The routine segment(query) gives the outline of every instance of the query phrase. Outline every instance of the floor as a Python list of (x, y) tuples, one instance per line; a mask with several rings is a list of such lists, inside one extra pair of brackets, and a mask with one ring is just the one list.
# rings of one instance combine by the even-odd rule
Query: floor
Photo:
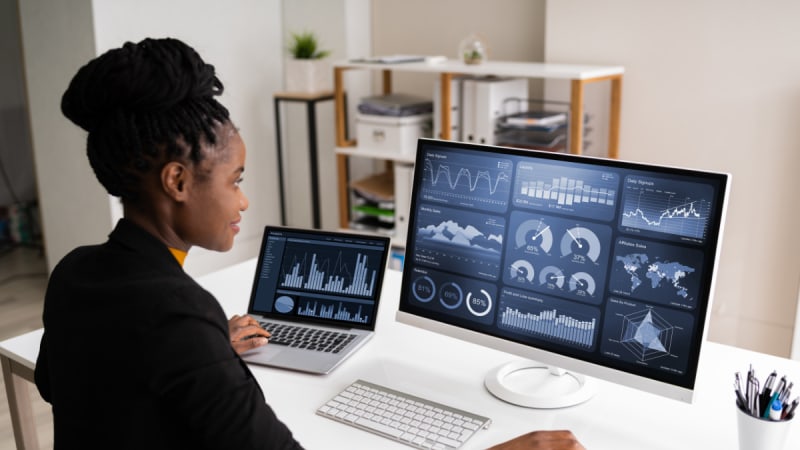
[[(41, 327), (41, 317), (44, 294), (47, 278), (47, 270), (46, 263), (39, 249), (22, 247), (0, 248), (0, 341)], [(53, 449), (52, 420), (49, 405), (40, 398), (34, 385), (30, 385), (29, 393), (31, 397), (40, 447), (44, 449)], [(0, 450), (10, 450), (16, 448), (10, 418), (5, 388), (0, 376)]]

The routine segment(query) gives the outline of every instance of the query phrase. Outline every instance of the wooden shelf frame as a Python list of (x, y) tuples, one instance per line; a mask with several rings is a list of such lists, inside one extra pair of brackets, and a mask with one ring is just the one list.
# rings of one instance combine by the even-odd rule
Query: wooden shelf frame
[[(334, 65), (334, 108), (336, 120), (336, 146), (340, 148), (355, 147), (358, 142), (347, 137), (344, 77), (345, 71), (358, 69), (382, 72), (382, 93), (387, 94), (392, 92), (392, 72), (420, 72), (439, 73), (441, 105), (450, 105), (452, 100), (451, 83), (453, 77), (461, 75), (490, 75), (526, 78), (563, 79), (570, 81), (570, 117), (579, 118), (584, 117), (584, 97), (586, 84), (610, 81), (608, 145), (607, 157), (617, 159), (619, 154), (623, 69), (619, 66), (597, 66), (541, 63), (503, 62), (489, 62), (479, 65), (467, 65), (459, 61), (450, 60), (439, 63), (412, 63), (382, 64), (343, 62)], [(336, 151), (340, 228), (349, 228), (348, 158), (354, 152)], [(569, 152), (573, 154), (582, 154), (584, 124), (582, 120), (573, 120), (570, 126)], [(441, 139), (451, 140), (451, 116), (449, 108), (441, 108)]]

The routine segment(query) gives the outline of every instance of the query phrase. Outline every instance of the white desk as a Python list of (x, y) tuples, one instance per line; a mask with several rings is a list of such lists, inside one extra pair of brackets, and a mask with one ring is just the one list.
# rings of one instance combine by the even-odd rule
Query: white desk
[[(510, 405), (498, 400), (484, 389), (483, 380), (487, 371), (517, 357), (418, 329), (393, 321), (399, 298), (400, 272), (389, 271), (384, 288), (376, 336), (332, 373), (324, 377), (254, 366), (253, 371), (263, 388), (267, 401), (308, 449), (336, 449), (409, 448), (403, 445), (316, 415), (314, 410), (355, 379), (360, 378), (491, 417), (494, 421), (489, 429), (480, 431), (465, 445), (467, 449), (485, 448), (533, 429), (571, 429), (588, 449), (737, 449), (737, 435), (733, 388), (733, 373), (746, 370), (752, 362), (762, 380), (773, 369), (800, 383), (800, 362), (784, 359), (709, 342), (704, 347), (694, 404), (689, 405), (598, 380), (598, 391), (592, 399), (582, 405), (558, 410), (533, 410)], [(201, 284), (217, 296), (228, 316), (245, 312), (256, 263), (251, 260), (200, 278)], [(31, 368), (38, 348), (38, 333), (31, 333), (0, 343), (0, 354), (26, 362)], [(795, 423), (789, 435), (786, 449), (800, 448), (800, 431)]]

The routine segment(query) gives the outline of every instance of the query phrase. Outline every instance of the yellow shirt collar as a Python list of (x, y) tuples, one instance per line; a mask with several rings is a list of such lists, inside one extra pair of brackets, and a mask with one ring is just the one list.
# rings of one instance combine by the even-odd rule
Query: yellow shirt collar
[(173, 256), (174, 256), (181, 266), (183, 266), (188, 252), (183, 251), (175, 248), (169, 247), (168, 247)]

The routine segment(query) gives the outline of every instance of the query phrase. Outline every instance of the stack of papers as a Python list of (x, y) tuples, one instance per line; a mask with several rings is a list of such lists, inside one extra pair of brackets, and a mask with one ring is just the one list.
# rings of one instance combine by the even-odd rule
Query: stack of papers
[(387, 116), (401, 117), (431, 113), (433, 109), (433, 103), (431, 100), (406, 94), (399, 93), (391, 94), (363, 98), (358, 106), (358, 111), (363, 114)]

